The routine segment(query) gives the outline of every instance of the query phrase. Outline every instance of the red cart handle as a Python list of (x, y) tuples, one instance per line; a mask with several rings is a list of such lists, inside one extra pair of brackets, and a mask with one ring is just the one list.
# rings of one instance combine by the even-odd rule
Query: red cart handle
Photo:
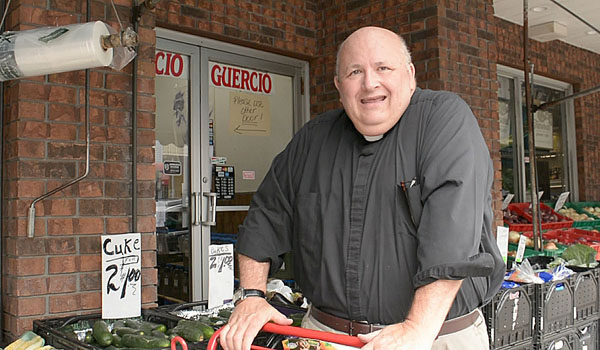
[(187, 344), (183, 338), (179, 336), (176, 336), (171, 339), (171, 350), (177, 350), (176, 343), (179, 342), (182, 347), (183, 350), (188, 350)]
[[(262, 331), (270, 333), (275, 333), (285, 335), (314, 339), (360, 348), (366, 345), (356, 337), (343, 334), (336, 334), (328, 332), (313, 330), (291, 326), (285, 326), (272, 323), (268, 323), (263, 326)], [(219, 334), (223, 328), (217, 330), (210, 339), (207, 346), (207, 350), (217, 350)], [(250, 349), (257, 350), (269, 350), (269, 348), (252, 345)]]

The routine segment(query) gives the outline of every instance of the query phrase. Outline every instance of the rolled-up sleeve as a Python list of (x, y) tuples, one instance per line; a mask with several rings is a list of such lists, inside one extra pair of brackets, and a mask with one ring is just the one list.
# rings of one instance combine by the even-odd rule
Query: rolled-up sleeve
[(456, 96), (448, 94), (446, 98), (433, 104), (419, 149), (420, 155), (420, 174), (421, 200), (423, 204), (422, 216), (418, 228), (418, 267), (414, 279), (415, 288), (440, 279), (459, 279), (488, 276), (494, 268), (495, 264), (493, 257), (481, 248), (481, 236), (483, 231), (485, 206), (489, 204), (489, 193), (493, 175), (491, 161), (488, 150), (476, 120), (466, 103)]

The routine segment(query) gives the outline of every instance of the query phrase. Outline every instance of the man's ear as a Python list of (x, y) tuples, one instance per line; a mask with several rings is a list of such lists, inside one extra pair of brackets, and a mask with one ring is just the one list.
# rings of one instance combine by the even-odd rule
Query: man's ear
[(338, 77), (336, 74), (334, 77), (334, 84), (337, 90), (339, 91), (339, 82)]

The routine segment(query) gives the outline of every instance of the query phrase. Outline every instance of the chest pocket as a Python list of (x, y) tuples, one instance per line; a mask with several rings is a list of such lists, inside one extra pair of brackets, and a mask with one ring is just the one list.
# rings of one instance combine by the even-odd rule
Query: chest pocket
[(421, 200), (421, 188), (419, 184), (415, 183), (411, 185), (410, 182), (404, 182), (399, 185), (400, 190), (403, 194), (406, 201), (411, 220), (415, 227), (417, 229), (420, 223), (423, 206)]

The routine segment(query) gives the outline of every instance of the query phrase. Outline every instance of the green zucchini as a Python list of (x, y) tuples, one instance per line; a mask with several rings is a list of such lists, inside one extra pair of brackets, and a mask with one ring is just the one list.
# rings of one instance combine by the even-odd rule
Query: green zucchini
[(100, 346), (105, 347), (111, 345), (112, 341), (112, 335), (108, 328), (107, 323), (102, 320), (98, 320), (93, 324), (92, 331), (93, 337)]
[(122, 346), (122, 337), (117, 334), (113, 334), (112, 345), (114, 345), (116, 347), (121, 348)]
[(135, 334), (142, 335), (146, 334), (142, 331), (141, 330), (128, 327), (116, 327), (118, 328), (113, 328), (113, 333), (114, 333), (122, 337), (123, 335), (128, 334)]
[(211, 326), (207, 324), (203, 323), (199, 321), (183, 319), (178, 322), (178, 326), (182, 326), (187, 327), (196, 328), (201, 330), (203, 334), (203, 338), (206, 339), (210, 339), (214, 332), (214, 328)]
[(183, 325), (179, 325), (171, 329), (171, 335), (177, 335), (182, 337), (188, 342), (199, 342), (204, 340), (204, 334), (200, 328), (191, 327)]
[(121, 338), (123, 347), (132, 348), (143, 348), (147, 349), (156, 348), (164, 348), (170, 346), (170, 340), (164, 337), (160, 338), (151, 336), (130, 334), (126, 334)]

